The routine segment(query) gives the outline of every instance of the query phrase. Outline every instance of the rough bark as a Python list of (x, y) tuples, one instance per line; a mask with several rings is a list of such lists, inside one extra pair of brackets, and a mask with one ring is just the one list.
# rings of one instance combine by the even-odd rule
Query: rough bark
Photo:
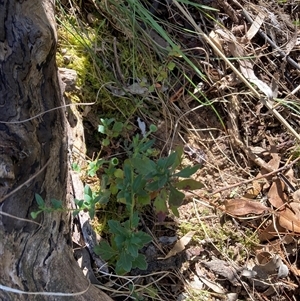
[[(0, 198), (0, 285), (24, 291), (75, 293), (88, 288), (88, 283), (73, 257), (70, 230), (70, 214), (66, 212), (42, 213), (37, 220), (42, 226), (18, 218), (31, 220), (30, 213), (37, 210), (34, 194), (39, 193), (49, 207), (51, 198), (62, 200), (64, 207), (68, 207), (68, 170), (65, 110), (56, 110), (25, 122), (20, 122), (52, 108), (62, 105), (62, 100), (55, 61), (56, 41), (56, 32), (54, 14), (54, 0), (1, 0), (0, 5)], [(0, 288), (0, 300), (112, 300), (103, 293), (91, 285), (89, 289), (84, 295), (67, 297), (16, 294)], [(48, 164), (46, 168), (28, 183), (24, 184), (31, 177)], [(6, 196), (20, 186), (19, 190), (7, 197)], [(15, 215), (14, 219), (6, 214)]]

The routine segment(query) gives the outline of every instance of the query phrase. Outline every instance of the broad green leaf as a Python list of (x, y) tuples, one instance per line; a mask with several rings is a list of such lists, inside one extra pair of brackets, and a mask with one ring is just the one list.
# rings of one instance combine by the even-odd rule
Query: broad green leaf
[(177, 153), (175, 152), (171, 153), (166, 159), (165, 168), (170, 168), (176, 161), (177, 157)]
[(122, 251), (117, 262), (116, 266), (119, 266), (127, 272), (129, 272), (131, 270), (132, 266), (132, 262), (133, 258), (127, 252), (123, 251)]
[(205, 186), (202, 183), (192, 179), (186, 179), (181, 181), (180, 181), (174, 184), (174, 185), (177, 189), (188, 190), (194, 190), (203, 188)]
[(135, 211), (132, 216), (131, 220), (131, 224), (133, 228), (137, 228), (138, 226), (139, 220), (140, 220), (137, 212)]
[(175, 206), (170, 206), (170, 208), (174, 215), (179, 218), (179, 213), (177, 208), (179, 207)]
[(121, 225), (119, 221), (111, 220), (109, 220), (108, 223), (110, 231), (113, 234), (118, 234), (123, 235), (124, 233), (124, 229)]
[(167, 200), (167, 193), (165, 189), (164, 189), (159, 192), (159, 193), (156, 197), (153, 204), (155, 208), (156, 213), (160, 213), (159, 212), (167, 214), (168, 213)]
[(95, 215), (95, 206), (91, 206), (89, 209), (89, 215), (92, 220), (94, 219)]
[(116, 195), (117, 194), (119, 190), (116, 184), (111, 184), (109, 188), (110, 191), (112, 195)]
[(123, 128), (123, 123), (121, 122), (115, 122), (112, 129), (113, 132), (117, 132), (119, 135), (120, 131), (121, 133)]
[(105, 191), (101, 191), (100, 195), (98, 197), (98, 203), (101, 204), (107, 204), (110, 199), (111, 194), (112, 194), (111, 190), (103, 190)]
[(74, 201), (76, 205), (80, 208), (84, 207), (83, 206), (84, 200), (80, 200), (76, 199)]
[(91, 195), (85, 194), (84, 195), (84, 199), (85, 203), (90, 204), (94, 203), (93, 202), (93, 197)]
[(94, 249), (95, 254), (99, 255), (103, 260), (109, 260), (118, 254), (118, 252), (111, 247), (106, 241), (103, 241), (99, 243), (101, 244), (95, 246)]
[(114, 175), (116, 178), (120, 178), (120, 179), (124, 178), (124, 173), (122, 169), (117, 169), (114, 171)]
[(177, 146), (175, 150), (176, 156), (176, 158), (174, 163), (171, 169), (172, 172), (174, 172), (177, 167), (181, 164), (183, 156), (183, 148), (182, 146), (178, 146), (178, 148)]
[(134, 244), (129, 244), (127, 250), (129, 254), (130, 252), (130, 255), (134, 258), (136, 258), (138, 255), (138, 246)]
[(35, 196), (36, 201), (39, 207), (40, 209), (41, 207), (41, 209), (45, 207), (45, 203), (43, 199), (40, 195), (36, 193)]
[(141, 231), (137, 231), (139, 232), (134, 233), (134, 237), (138, 238), (140, 241), (139, 245), (141, 249), (145, 244), (152, 242), (150, 241), (152, 241), (152, 237), (146, 233)]
[(132, 268), (139, 268), (141, 270), (146, 270), (148, 265), (145, 257), (143, 254), (138, 254), (138, 256), (133, 260), (132, 264)]
[(51, 203), (54, 209), (62, 209), (62, 202), (61, 200), (51, 199)]
[(106, 138), (102, 140), (102, 145), (105, 146), (109, 146), (110, 142), (110, 139), (108, 138)]
[(179, 191), (175, 188), (172, 186), (170, 186), (169, 204), (171, 206), (177, 207), (178, 208), (182, 203), (184, 199), (185, 195), (185, 194)]
[(144, 178), (143, 177), (140, 173), (140, 175), (136, 176), (132, 184), (132, 189), (133, 193), (137, 193), (138, 191), (144, 187), (146, 181), (142, 179)]
[(146, 187), (149, 191), (157, 191), (165, 186), (168, 181), (168, 176), (166, 175), (162, 175), (164, 176), (160, 176), (159, 179), (148, 184)]
[(125, 176), (124, 181), (129, 181), (130, 184), (131, 182), (132, 174), (132, 170), (129, 162), (125, 162), (124, 167), (124, 174)]
[(106, 128), (102, 125), (98, 125), (98, 132), (103, 133), (101, 134), (106, 134)]
[(172, 175), (173, 176), (185, 178), (188, 178), (196, 172), (201, 166), (201, 165), (197, 164), (199, 165), (192, 166), (192, 167), (190, 166), (186, 167), (180, 171)]
[(80, 172), (81, 171), (81, 167), (76, 163), (72, 163), (72, 170), (74, 170), (76, 172)]
[(149, 140), (140, 147), (140, 152), (144, 152), (151, 148), (153, 145), (155, 141), (156, 140)]
[(150, 204), (151, 202), (151, 198), (149, 194), (148, 194), (144, 196), (142, 195), (138, 195), (137, 198), (137, 204), (140, 205), (145, 206)]
[(167, 68), (171, 71), (173, 71), (175, 67), (176, 66), (174, 62), (169, 62), (167, 66)]
[(92, 196), (92, 191), (89, 185), (85, 185), (84, 190), (84, 194), (87, 195)]
[(124, 246), (124, 244), (126, 240), (126, 236), (125, 236), (121, 234), (122, 235), (116, 235), (114, 239), (114, 241), (118, 249), (122, 249)]
[(146, 175), (156, 173), (156, 166), (155, 162), (146, 157), (142, 158), (136, 157), (130, 160), (133, 166), (139, 174)]

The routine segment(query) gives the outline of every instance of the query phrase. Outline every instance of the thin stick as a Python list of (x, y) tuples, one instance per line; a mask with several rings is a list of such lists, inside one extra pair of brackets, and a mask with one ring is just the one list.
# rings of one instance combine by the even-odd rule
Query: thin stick
[(37, 172), (33, 175), (26, 181), (9, 193), (0, 199), (0, 204), (6, 199), (15, 193), (19, 190), (25, 185), (29, 183), (30, 181), (36, 177), (47, 167), (50, 162), (50, 159), (48, 159), (47, 163)]
[(289, 168), (298, 161), (300, 160), (300, 157), (297, 158), (289, 164), (278, 169), (263, 175), (256, 177), (252, 179), (247, 180), (225, 187), (219, 189), (208, 195), (210, 196), (214, 195), (220, 192), (224, 191), (237, 187), (241, 185), (247, 184), (259, 179), (267, 177), (280, 172), (288, 168)]
[(300, 143), (300, 136), (282, 116), (279, 112), (275, 109), (270, 101), (272, 97), (271, 95), (268, 95), (268, 98), (262, 96), (254, 87), (238, 70), (227, 58), (224, 54), (214, 43), (202, 30), (196, 23), (183, 6), (179, 4), (176, 0), (173, 0), (173, 2), (183, 14), (205, 41), (213, 48), (214, 52), (218, 54), (226, 63), (237, 76), (249, 89), (273, 114), (287, 129)]

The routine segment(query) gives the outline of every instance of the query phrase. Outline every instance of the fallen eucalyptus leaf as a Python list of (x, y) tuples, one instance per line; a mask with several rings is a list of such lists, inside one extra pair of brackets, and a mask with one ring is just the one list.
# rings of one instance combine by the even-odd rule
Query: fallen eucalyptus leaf
[(246, 199), (231, 199), (225, 201), (225, 209), (226, 213), (235, 216), (242, 216), (250, 214), (264, 214), (262, 213), (267, 212), (271, 209), (257, 201), (254, 201)]
[(161, 259), (166, 259), (171, 257), (175, 255), (184, 250), (186, 245), (189, 243), (196, 231), (190, 231), (185, 235), (179, 240), (178, 240), (174, 246), (164, 258), (158, 258)]

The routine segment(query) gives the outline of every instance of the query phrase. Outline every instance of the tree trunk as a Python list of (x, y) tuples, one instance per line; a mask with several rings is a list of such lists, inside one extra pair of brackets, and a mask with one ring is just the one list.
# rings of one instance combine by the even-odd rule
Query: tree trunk
[[(37, 210), (35, 193), (41, 195), (45, 201), (46, 206), (50, 207), (50, 198), (61, 200), (66, 209), (68, 205), (68, 173), (66, 120), (64, 110), (55, 110), (28, 121), (24, 121), (45, 111), (62, 105), (62, 98), (55, 59), (56, 45), (57, 41), (54, 14), (54, 0), (2, 0), (0, 4), (0, 199), (0, 300), (112, 300), (88, 282), (73, 257), (70, 223), (71, 214), (66, 212), (41, 213), (36, 221), (41, 225), (30, 222), (30, 213)], [(35, 294), (22, 294), (11, 289), (27, 292), (77, 293), (89, 287), (87, 292), (71, 297)]]

